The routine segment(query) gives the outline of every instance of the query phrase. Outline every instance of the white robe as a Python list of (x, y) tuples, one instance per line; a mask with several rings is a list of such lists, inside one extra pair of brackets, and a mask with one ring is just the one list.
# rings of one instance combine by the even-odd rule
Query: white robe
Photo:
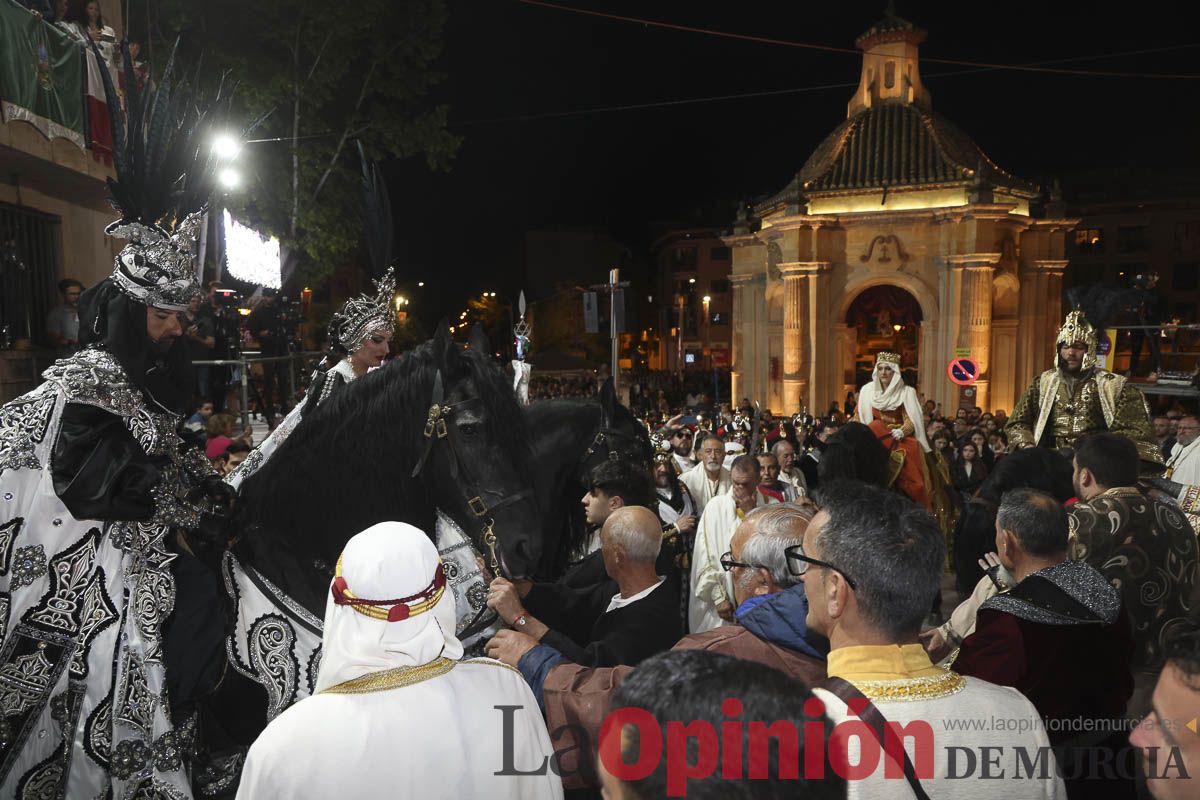
[[(895, 404), (883, 403), (881, 410), (891, 410), (902, 404), (914, 428), (913, 435), (922, 446), (923, 451), (928, 452), (932, 450), (926, 437), (923, 412), (919, 398), (913, 388), (901, 385), (900, 398)], [(858, 421), (868, 426), (873, 419), (872, 409), (876, 396), (875, 382), (861, 386), (857, 407)], [(901, 380), (898, 374), (892, 378), (893, 382)]]
[[(732, 494), (723, 494), (713, 499), (706, 507), (697, 526), (691, 566), (691, 593), (688, 600), (689, 633), (699, 633), (728, 624), (717, 612), (717, 605), (722, 602), (734, 603), (731, 575), (723, 570), (719, 562), (722, 555), (730, 549), (730, 541), (741, 520)], [(759, 492), (755, 492), (757, 508), (772, 502)]]
[(1167, 465), (1171, 470), (1171, 480), (1180, 483), (1190, 485), (1200, 485), (1200, 435), (1191, 444), (1184, 446), (1177, 443), (1173, 448)]
[(779, 480), (791, 486), (794, 489), (792, 501), (804, 499), (808, 496), (808, 490), (806, 478), (803, 473), (799, 468), (793, 467), (793, 472), (788, 472), (780, 471)]
[(696, 459), (689, 456), (682, 456), (677, 453), (671, 453), (681, 475), (695, 467), (698, 463)]
[[(269, 726), (248, 751), (237, 800), (260, 800), (352, 797), (358, 800), (417, 798), (562, 798), (562, 782), (548, 765), (553, 749), (534, 696), (518, 672), (488, 658), (457, 662), (448, 673), (408, 686), (366, 694), (319, 693), (294, 704)], [(524, 772), (537, 769), (546, 763), (541, 775), (493, 775), (507, 766)], [(516, 706), (505, 713), (496, 706)]]
[(670, 503), (670, 495), (668, 490), (657, 489), (659, 518), (664, 525), (673, 525), (682, 516), (692, 515), (696, 513), (689, 493), (686, 489), (682, 491), (683, 505), (682, 511), (676, 511)]
[(727, 468), (722, 467), (718, 482), (715, 488), (709, 478), (703, 463), (698, 463), (696, 467), (680, 476), (680, 480), (684, 483), (691, 495), (697, 514), (702, 514), (708, 502), (716, 496), (727, 494), (732, 486), (731, 473)]

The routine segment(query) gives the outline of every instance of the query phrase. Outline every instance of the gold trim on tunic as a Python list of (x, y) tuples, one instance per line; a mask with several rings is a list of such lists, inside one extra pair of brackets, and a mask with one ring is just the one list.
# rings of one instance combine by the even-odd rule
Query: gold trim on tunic
[(348, 694), (366, 694), (411, 686), (445, 674), (452, 670), (458, 662), (444, 657), (440, 657), (431, 662), (413, 667), (402, 667), (371, 673), (345, 681), (323, 690), (319, 693)]
[(899, 702), (929, 700), (949, 696), (957, 693), (965, 687), (966, 682), (964, 677), (954, 672), (947, 671), (943, 674), (895, 680), (869, 681), (852, 681), (853, 685), (864, 695), (873, 702), (885, 701), (890, 702)]

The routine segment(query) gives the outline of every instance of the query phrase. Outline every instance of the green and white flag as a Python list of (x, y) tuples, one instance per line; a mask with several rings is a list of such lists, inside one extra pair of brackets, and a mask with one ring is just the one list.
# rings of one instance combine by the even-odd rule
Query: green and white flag
[(81, 47), (60, 30), (36, 17), (12, 0), (0, 0), (0, 105), (4, 121), (20, 120), (32, 124), (48, 138), (65, 137), (80, 147), (84, 147), (83, 53)]

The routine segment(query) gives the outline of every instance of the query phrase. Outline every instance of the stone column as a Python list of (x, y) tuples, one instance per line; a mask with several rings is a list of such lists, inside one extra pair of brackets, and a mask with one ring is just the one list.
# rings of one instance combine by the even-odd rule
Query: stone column
[[(747, 386), (747, 377), (752, 371), (746, 348), (747, 327), (756, 324), (755, 320), (747, 314), (746, 303), (747, 287), (754, 276), (747, 274), (731, 274), (730, 279), (732, 294), (732, 335), (730, 361), (732, 402), (736, 403), (741, 393), (745, 393)], [(750, 330), (751, 341), (754, 336)]]
[(810, 361), (809, 334), (809, 289), (804, 265), (796, 263), (778, 265), (784, 287), (783, 322), (784, 331), (783, 348), (784, 359), (783, 392), (783, 413), (793, 414), (800, 410), (808, 383), (807, 374)]
[(829, 400), (836, 396), (840, 401), (841, 373), (845, 364), (830, 363), (829, 356), (836, 351), (836, 340), (834, 336), (834, 326), (844, 320), (835, 319), (831, 289), (832, 275), (832, 261), (812, 261), (801, 264), (806, 276), (808, 311), (805, 350), (806, 363), (803, 369), (808, 379), (801, 401), (814, 413), (823, 412)]
[(1021, 263), (1019, 309), (1018, 363), (1015, 383), (1018, 396), (1038, 374), (1054, 365), (1056, 332), (1063, 322), (1062, 295), (1062, 280), (1064, 271), (1069, 262), (1065, 260), (1034, 260)]
[[(954, 340), (956, 349), (970, 350), (970, 356), (979, 364), (981, 377), (975, 384), (976, 391), (975, 404), (988, 410), (990, 379), (989, 373), (993, 290), (993, 271), (1000, 258), (1001, 253), (973, 253), (946, 257), (946, 262), (959, 276), (958, 284), (961, 288), (958, 300), (958, 330)], [(955, 353), (945, 353), (945, 360)]]

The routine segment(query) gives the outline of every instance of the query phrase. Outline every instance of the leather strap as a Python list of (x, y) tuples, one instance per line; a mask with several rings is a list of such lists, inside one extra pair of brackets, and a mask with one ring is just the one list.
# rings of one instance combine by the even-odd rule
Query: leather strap
[[(881, 752), (887, 757), (885, 733), (887, 729), (887, 720), (873, 703), (855, 687), (851, 683), (840, 677), (828, 677), (816, 685), (830, 692), (857, 710), (857, 715), (871, 730), (880, 744)], [(915, 769), (901, 743), (900, 754), (903, 759), (903, 767), (904, 775), (917, 800), (930, 800), (916, 775)]]

